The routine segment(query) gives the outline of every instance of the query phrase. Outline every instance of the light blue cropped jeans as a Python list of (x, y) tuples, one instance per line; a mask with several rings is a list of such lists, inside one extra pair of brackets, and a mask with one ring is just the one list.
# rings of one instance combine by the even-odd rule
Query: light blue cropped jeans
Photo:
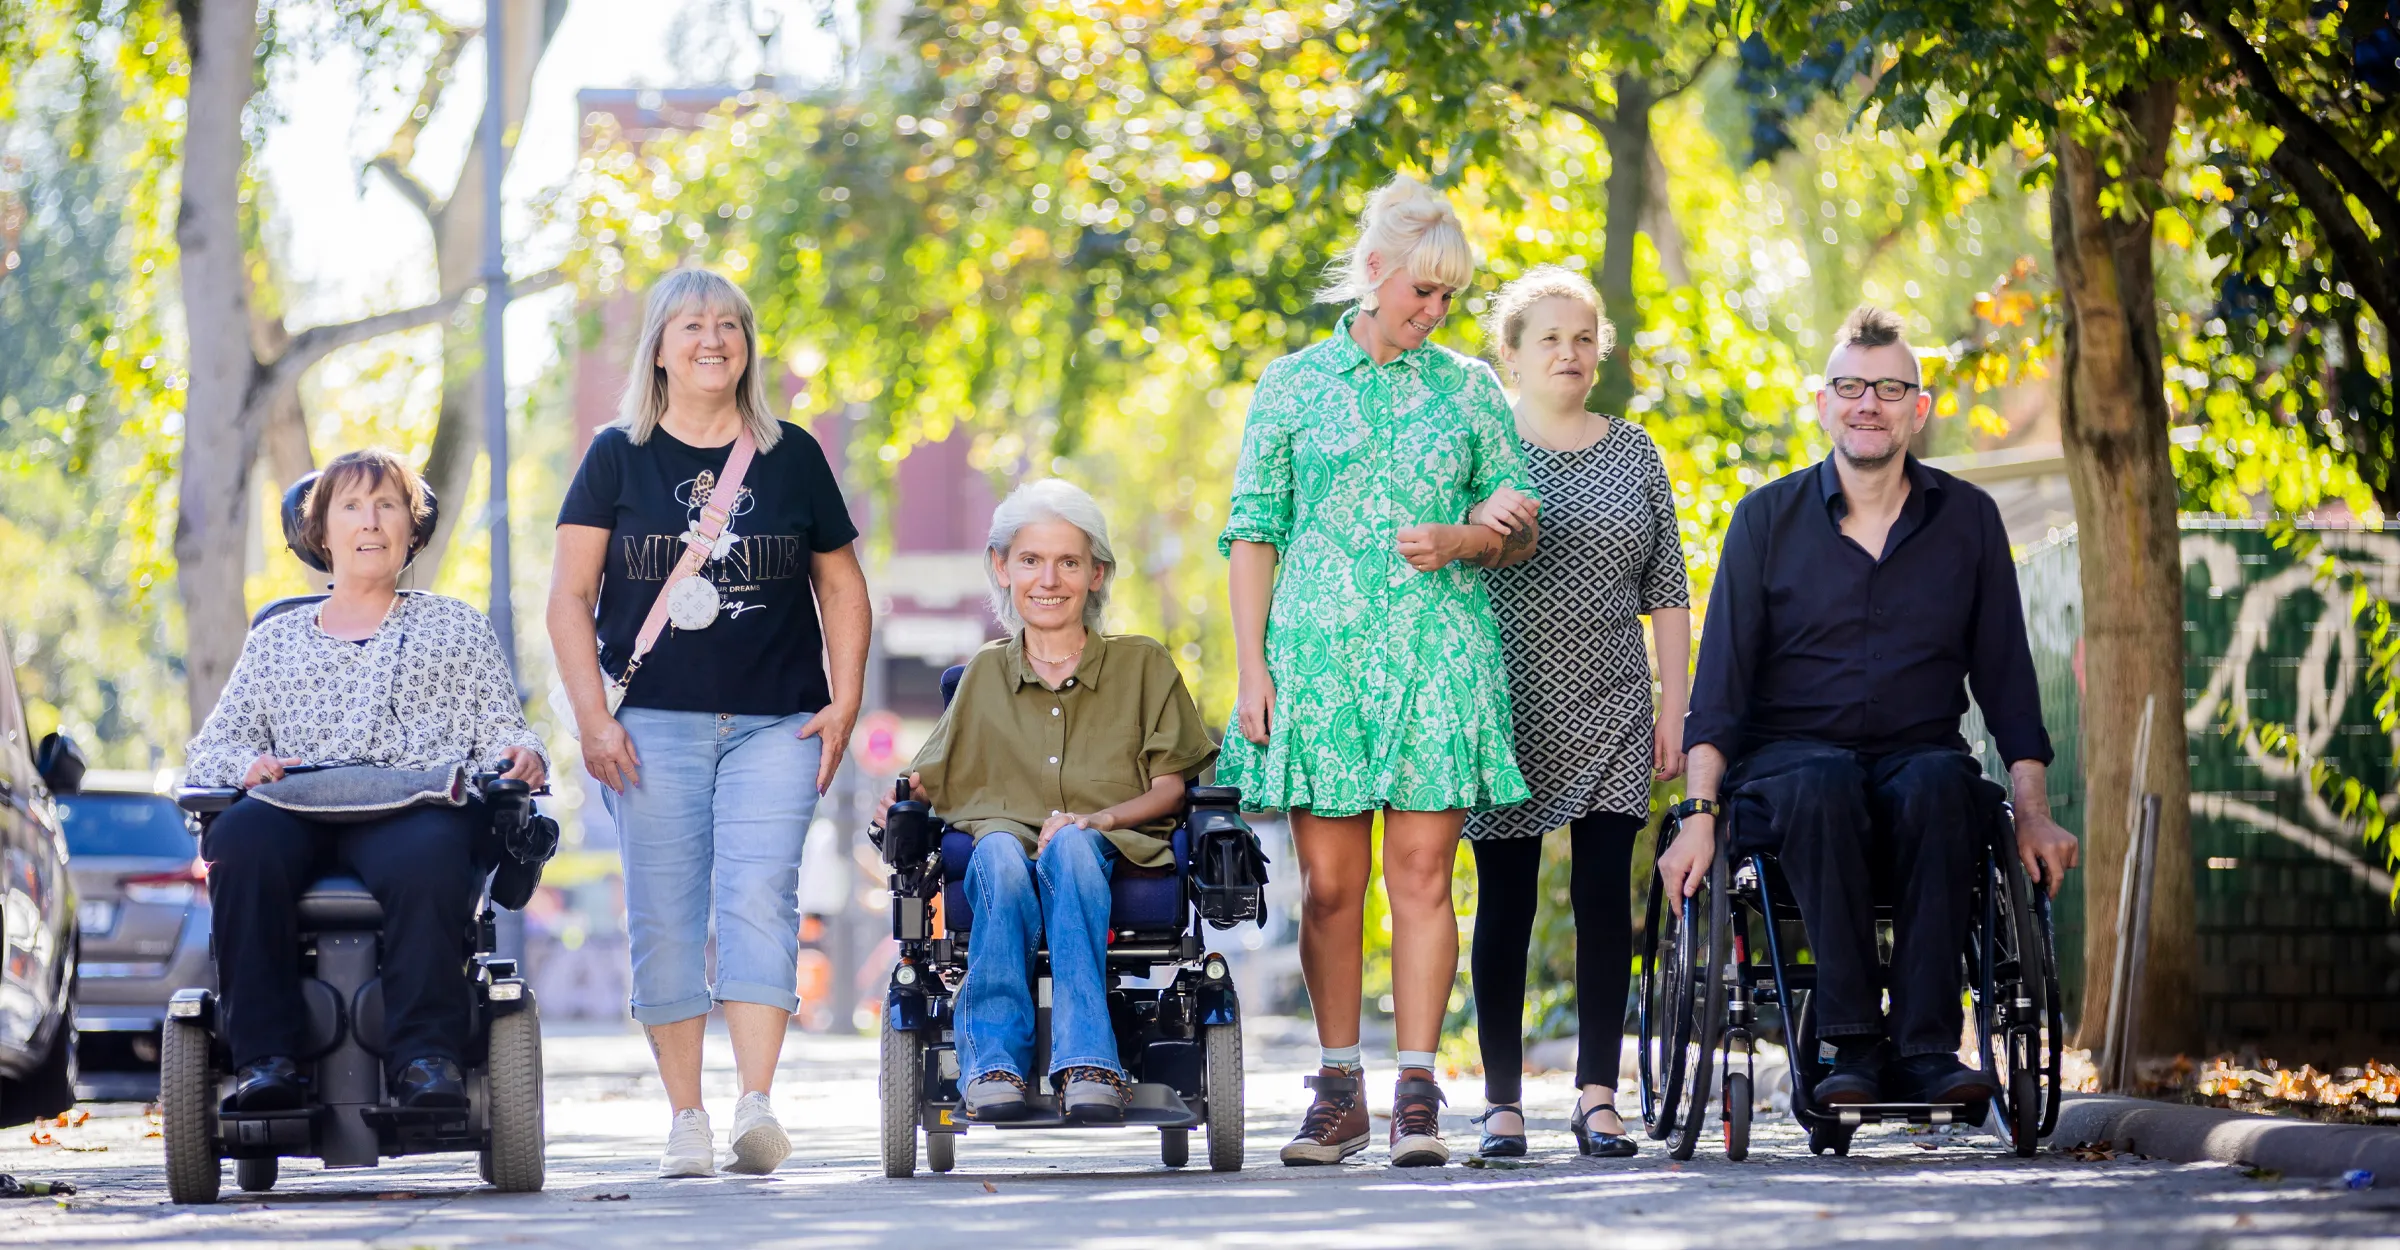
[(1002, 831), (977, 838), (965, 882), (974, 917), (968, 972), (958, 998), (956, 1036), (961, 1072), (970, 1080), (1000, 1071), (1031, 1081), (1035, 1009), (1030, 973), (1034, 954), (1047, 934), (1052, 984), (1051, 1058), (1048, 1075), (1081, 1065), (1123, 1074), (1108, 1012), (1105, 961), (1115, 849), (1104, 835), (1077, 824), (1060, 829), (1037, 858), (1029, 860), (1018, 837)]
[[(803, 847), (816, 804), (821, 739), (795, 736), (810, 714), (781, 717), (625, 708), (617, 714), (637, 753), (639, 783), (621, 794), (602, 789), (620, 835), (632, 968), (632, 1015), (642, 1025), (656, 1026), (704, 1015), (715, 1002), (746, 1002), (796, 1010), (798, 931), (797, 885)], [(705, 951), (713, 927), (716, 940), (716, 984), (709, 985)]]

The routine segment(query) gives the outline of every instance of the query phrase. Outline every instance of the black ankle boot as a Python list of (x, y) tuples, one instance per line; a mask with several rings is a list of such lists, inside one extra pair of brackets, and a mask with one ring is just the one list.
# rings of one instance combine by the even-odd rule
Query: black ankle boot
[(299, 1110), (306, 1104), (307, 1090), (294, 1062), (285, 1057), (268, 1057), (243, 1066), (236, 1072), (236, 1088), (223, 1107), (227, 1112), (248, 1113)]
[(390, 1081), (391, 1092), (400, 1106), (410, 1109), (463, 1109), (470, 1106), (463, 1074), (456, 1062), (444, 1058), (426, 1057), (411, 1061), (393, 1074)]
[(1838, 1053), (1831, 1072), (1816, 1081), (1812, 1094), (1815, 1103), (1834, 1106), (1876, 1103), (1884, 1100), (1883, 1083), (1886, 1054), (1882, 1039), (1875, 1037), (1834, 1038)]

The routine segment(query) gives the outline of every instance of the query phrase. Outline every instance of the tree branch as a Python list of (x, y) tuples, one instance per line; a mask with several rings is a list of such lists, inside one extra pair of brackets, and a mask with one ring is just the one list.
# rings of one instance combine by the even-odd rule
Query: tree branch
[(2295, 143), (2280, 144), (2267, 160), (2268, 167), (2288, 185), (2316, 219), (2341, 264), (2343, 277), (2388, 326), (2400, 325), (2400, 290), (2364, 229), (2349, 212), (2341, 192)]
[(438, 214), (441, 206), (437, 203), (431, 189), (403, 166), (399, 158), (388, 152), (370, 161), (367, 168), (383, 175), (400, 195), (429, 220)]
[(348, 322), (313, 327), (293, 336), (287, 349), (263, 369), (257, 390), (271, 392), (297, 383), (300, 376), (333, 351), (391, 333), (411, 329), (442, 320), (451, 314), (462, 301), (463, 294), (454, 294), (427, 304), (375, 315)]
[(1549, 102), (1549, 107), (1575, 116), (1582, 120), (1598, 134), (1606, 135), (1606, 122), (1597, 112), (1586, 106), (1566, 101), (1554, 100)]
[[(2363, 203), (2385, 241), (2400, 240), (2400, 198), (2381, 182), (2338, 137), (2283, 90), (2270, 64), (2225, 16), (2208, 12), (2197, 0), (2184, 0), (2183, 8), (2197, 22), (2211, 31), (2226, 49), (2252, 91), (2266, 102), (2274, 124), (2285, 133), (2287, 142), (2300, 145), (2307, 158), (2328, 170), (2347, 192)], [(2349, 217), (2345, 207), (2339, 215)]]
[(1712, 65), (1718, 54), (1718, 49), (1712, 47), (1677, 84), (1660, 89), (1656, 94), (1655, 101), (1663, 101), (1673, 97), (1695, 84)]
[(441, 30), (442, 40), (432, 60), (411, 110), (406, 114), (382, 153), (370, 162), (368, 168), (384, 175), (399, 193), (430, 220), (441, 208), (429, 187), (409, 171), (417, 143), (448, 86), (453, 68), (467, 42), (480, 33), (480, 28), (444, 25)]

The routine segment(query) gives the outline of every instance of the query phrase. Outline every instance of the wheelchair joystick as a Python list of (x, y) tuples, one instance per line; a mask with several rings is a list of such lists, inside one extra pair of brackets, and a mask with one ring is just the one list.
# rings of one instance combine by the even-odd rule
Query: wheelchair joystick
[(896, 784), (895, 799), (888, 812), (880, 844), (885, 860), (891, 871), (890, 886), (894, 901), (894, 938), (904, 942), (930, 938), (930, 900), (940, 891), (939, 847), (942, 827), (928, 803), (912, 796), (906, 779)]

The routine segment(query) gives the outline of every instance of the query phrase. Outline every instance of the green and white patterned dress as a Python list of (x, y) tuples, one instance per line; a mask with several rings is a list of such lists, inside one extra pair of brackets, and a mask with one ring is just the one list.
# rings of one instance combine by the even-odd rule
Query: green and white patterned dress
[(1242, 788), (1245, 807), (1344, 816), (1384, 808), (1417, 811), (1488, 808), (1522, 802), (1530, 793), (1518, 767), (1498, 628), (1479, 568), (1461, 562), (1430, 573), (1413, 569), (1398, 552), (1396, 531), (1418, 523), (1464, 523), (1471, 508), (1503, 485), (1529, 490), (1507, 401), (1491, 369), (1481, 361), (1429, 344), (1377, 366), (1348, 333), (1354, 313), (1345, 314), (1333, 336), (1271, 363), (1260, 378), (1248, 416), (1221, 552), (1240, 539), (1279, 547), (1280, 567), (1267, 624), (1266, 657), (1276, 687), (1269, 746), (1259, 748), (1228, 727), (1217, 781)]

